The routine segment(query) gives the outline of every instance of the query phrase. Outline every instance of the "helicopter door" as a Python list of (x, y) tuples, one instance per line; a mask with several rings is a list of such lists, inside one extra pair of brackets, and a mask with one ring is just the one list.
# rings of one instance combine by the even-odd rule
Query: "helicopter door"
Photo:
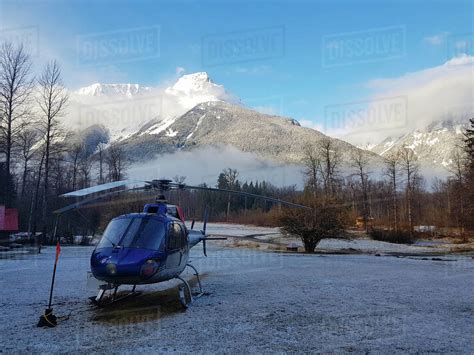
[(167, 243), (168, 255), (166, 263), (166, 267), (171, 270), (177, 270), (182, 263), (183, 252), (185, 247), (182, 242), (183, 238), (182, 237), (183, 231), (181, 227), (178, 223), (173, 222), (169, 224), (168, 230)]
[(188, 260), (188, 252), (189, 252), (188, 248), (188, 244), (187, 237), (184, 225), (180, 223), (176, 223), (179, 227), (180, 228), (179, 235), (180, 251), (181, 255), (180, 260), (180, 269), (184, 269)]

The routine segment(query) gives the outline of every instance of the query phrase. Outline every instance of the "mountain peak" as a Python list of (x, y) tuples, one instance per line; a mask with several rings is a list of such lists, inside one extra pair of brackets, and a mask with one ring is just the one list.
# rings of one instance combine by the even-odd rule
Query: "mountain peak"
[(138, 84), (125, 83), (113, 84), (108, 84), (94, 83), (94, 84), (81, 88), (76, 91), (77, 94), (85, 96), (92, 96), (96, 97), (105, 96), (113, 96), (118, 95), (122, 96), (131, 97), (130, 98), (136, 95), (149, 90), (151, 88), (141, 86)]
[(233, 103), (237, 103), (240, 101), (236, 97), (228, 93), (222, 85), (214, 83), (206, 72), (195, 72), (197, 73), (187, 74), (182, 76), (176, 81), (174, 85), (166, 89), (167, 94), (178, 97), (181, 102), (186, 106), (191, 107), (201, 102), (218, 101), (225, 101)]
[(187, 81), (208, 82), (212, 82), (207, 72), (197, 72), (195, 73), (194, 73), (182, 75), (180, 79), (179, 80)]
[(173, 86), (167, 89), (167, 92), (176, 94), (179, 93), (183, 94), (190, 95), (197, 93), (202, 93), (216, 87), (223, 88), (221, 85), (214, 84), (211, 80), (206, 72), (196, 72), (198, 73), (187, 74), (180, 77)]

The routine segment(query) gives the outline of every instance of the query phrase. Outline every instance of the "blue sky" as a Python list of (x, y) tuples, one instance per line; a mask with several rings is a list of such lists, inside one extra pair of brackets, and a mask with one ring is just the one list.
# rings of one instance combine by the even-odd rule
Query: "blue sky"
[[(221, 84), (251, 106), (267, 108), (276, 113), (319, 124), (326, 105), (363, 100), (374, 94), (367, 83), (375, 79), (400, 77), (406, 74), (442, 65), (448, 60), (450, 39), (473, 32), (473, 1), (307, 1), (230, 1), (208, 2), (186, 1), (32, 1), (17, 0), (13, 1), (0, 1), (0, 20), (2, 32), (10, 34), (12, 30), (38, 32), (36, 67), (48, 60), (56, 57), (63, 67), (65, 83), (73, 89), (96, 82), (130, 82), (153, 86), (172, 82), (183, 72), (207, 71), (214, 81)], [(84, 64), (78, 49), (78, 41), (85, 39), (93, 42), (102, 39), (125, 38), (138, 27), (138, 36), (145, 36), (159, 28), (159, 50), (152, 50), (151, 56), (138, 53), (127, 59), (111, 56)], [(234, 55), (231, 60), (221, 57), (209, 64), (203, 47), (210, 38), (212, 43), (224, 45), (236, 40), (265, 38), (269, 31), (276, 35), (274, 48), (265, 55), (250, 51), (248, 56)], [(383, 39), (387, 35), (403, 35), (388, 44), (394, 52), (374, 56), (366, 46), (358, 56), (343, 54), (335, 61), (328, 57), (326, 45), (335, 39), (339, 45), (348, 46), (357, 39), (375, 42)]]

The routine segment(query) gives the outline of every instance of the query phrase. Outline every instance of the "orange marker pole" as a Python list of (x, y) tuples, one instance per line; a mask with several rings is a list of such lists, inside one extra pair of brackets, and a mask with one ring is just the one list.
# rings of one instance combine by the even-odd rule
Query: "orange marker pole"
[(41, 316), (39, 321), (37, 325), (39, 327), (47, 326), (48, 327), (55, 327), (57, 323), (57, 317), (52, 313), (53, 311), (51, 307), (52, 303), (52, 298), (55, 279), (56, 270), (59, 257), (61, 250), (60, 245), (58, 240), (56, 247), (56, 251), (55, 260), (52, 279), (51, 285), (50, 292), (48, 307), (45, 311), (44, 315)]
[(60, 245), (58, 240), (56, 247), (56, 253), (54, 266), (52, 280), (51, 286), (50, 293), (48, 308), (49, 310), (51, 307), (52, 301), (52, 297), (55, 279), (57, 264), (61, 250)]

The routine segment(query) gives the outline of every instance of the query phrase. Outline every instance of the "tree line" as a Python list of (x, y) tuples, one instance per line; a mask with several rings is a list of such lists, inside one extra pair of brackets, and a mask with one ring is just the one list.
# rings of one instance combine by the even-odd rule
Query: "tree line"
[(372, 171), (369, 157), (360, 150), (355, 150), (350, 154), (349, 169), (342, 169), (341, 153), (331, 140), (325, 139), (316, 144), (306, 147), (303, 160), (306, 183), (305, 191), (321, 201), (327, 200), (351, 207), (349, 211), (354, 216), (361, 216), (366, 232), (369, 228), (369, 220), (375, 219), (375, 221), (396, 231), (402, 229), (413, 233), (416, 224), (456, 228), (462, 233), (474, 227), (472, 216), (473, 206), (473, 150), (472, 152), (474, 120), (470, 119), (471, 128), (466, 130), (464, 138), (453, 152), (449, 169), (450, 175), (446, 180), (435, 179), (430, 186), (420, 171), (420, 164), (414, 151), (407, 146), (384, 157), (382, 171)]
[[(325, 238), (344, 237), (346, 227), (353, 226), (356, 218), (361, 219), (365, 230), (373, 239), (399, 243), (412, 243), (419, 232), (432, 232), (431, 227), (444, 227), (449, 231), (445, 234), (453, 235), (453, 229), (466, 241), (469, 237), (470, 231), (474, 229), (474, 151), (474, 119), (470, 119), (470, 126), (464, 134), (464, 138), (453, 152), (450, 177), (445, 180), (435, 179), (430, 189), (420, 171), (420, 166), (414, 151), (408, 147), (404, 147), (384, 158), (382, 173), (377, 175), (370, 171), (371, 167), (369, 157), (360, 150), (351, 151), (349, 162), (349, 175), (347, 169), (342, 169), (342, 153), (330, 139), (326, 139), (305, 148), (303, 161), (305, 177), (305, 191), (296, 201), (311, 207), (311, 210), (288, 208), (278, 215), (277, 220), (283, 231), (291, 235), (300, 237), (307, 252), (313, 252), (319, 241)], [(426, 227), (415, 230), (415, 225), (421, 225)]]
[(0, 204), (19, 209), (20, 230), (29, 232), (35, 236), (37, 231), (45, 234), (53, 229), (53, 220), (52, 212), (64, 203), (58, 199), (58, 195), (76, 189), (88, 187), (98, 183), (124, 179), (129, 162), (124, 153), (119, 147), (108, 145), (108, 137), (97, 137), (90, 133), (79, 137), (76, 132), (67, 131), (67, 111), (69, 96), (63, 82), (60, 64), (54, 60), (47, 63), (40, 71), (39, 75), (34, 76), (32, 59), (23, 46), (5, 42), (0, 46)]

